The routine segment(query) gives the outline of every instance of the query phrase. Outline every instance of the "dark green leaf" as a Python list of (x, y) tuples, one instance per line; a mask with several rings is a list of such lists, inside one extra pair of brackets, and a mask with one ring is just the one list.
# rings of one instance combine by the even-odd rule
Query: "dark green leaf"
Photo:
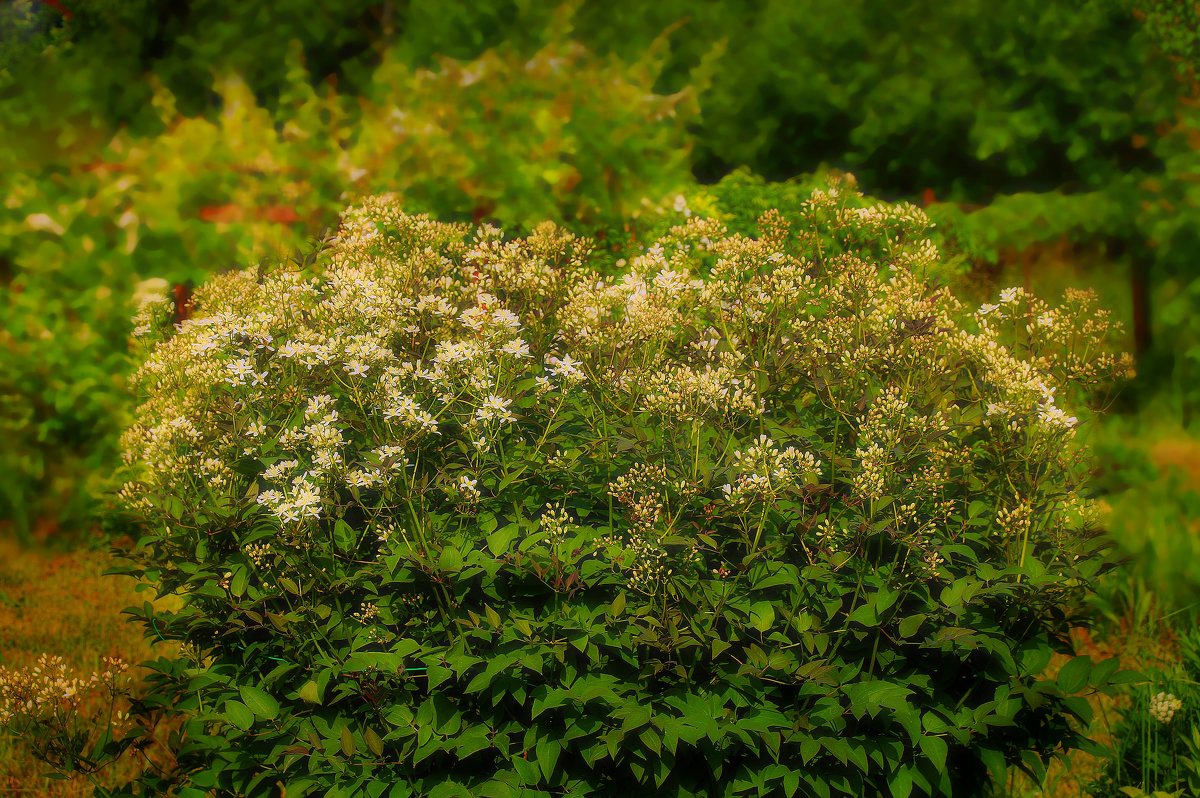
[(272, 720), (279, 716), (280, 706), (278, 701), (262, 689), (249, 685), (244, 685), (239, 688), (240, 696), (247, 706), (253, 711), (254, 715), (265, 720)]
[(1092, 667), (1092, 659), (1088, 656), (1079, 656), (1068, 661), (1059, 671), (1056, 682), (1060, 690), (1069, 695), (1073, 694), (1087, 686)]

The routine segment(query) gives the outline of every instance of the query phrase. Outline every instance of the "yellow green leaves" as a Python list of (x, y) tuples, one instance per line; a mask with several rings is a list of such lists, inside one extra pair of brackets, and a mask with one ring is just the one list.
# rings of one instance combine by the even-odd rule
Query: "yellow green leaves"
[(308, 703), (315, 704), (321, 703), (321, 691), (316, 681), (310, 680), (302, 685), (298, 692), (299, 698)]
[(339, 739), (340, 749), (344, 756), (349, 757), (353, 757), (357, 751), (357, 746), (354, 735), (348, 726), (342, 728)]

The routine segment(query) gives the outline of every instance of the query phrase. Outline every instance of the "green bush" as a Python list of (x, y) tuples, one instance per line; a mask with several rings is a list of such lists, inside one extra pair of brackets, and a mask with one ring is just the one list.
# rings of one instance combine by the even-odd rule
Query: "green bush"
[(215, 278), (197, 292), (195, 317), (174, 328), (166, 296), (145, 302), (138, 322), (147, 357), (135, 376), (142, 400), (124, 440), (128, 466), (119, 498), (144, 531), (128, 571), (179, 597), (178, 611), (133, 610), (154, 637), (181, 642), (183, 656), (156, 662), (143, 711), (179, 713), (175, 772), (147, 777), (146, 789), (184, 794), (461, 795), (946, 795), (971, 791), (1012, 764), (1037, 774), (1052, 755), (1084, 743), (1075, 720), (1088, 718), (1087, 692), (1112, 685), (1116, 662), (1072, 658), (1052, 681), (1040, 676), (1054, 651), (1070, 652), (1066, 632), (1103, 563), (1083, 487), (1087, 462), (1073, 441), (1072, 395), (1102, 383), (1123, 361), (1098, 352), (1085, 296), (1053, 309), (1014, 288), (972, 315), (925, 279), (940, 259), (918, 208), (864, 203), (846, 178), (812, 194), (791, 219), (768, 211), (753, 238), (694, 213), (655, 242), (629, 251), (614, 275), (594, 271), (593, 244), (548, 224), (521, 238), (402, 214), (394, 198), (375, 198), (346, 213), (337, 237), (312, 265), (251, 269)]

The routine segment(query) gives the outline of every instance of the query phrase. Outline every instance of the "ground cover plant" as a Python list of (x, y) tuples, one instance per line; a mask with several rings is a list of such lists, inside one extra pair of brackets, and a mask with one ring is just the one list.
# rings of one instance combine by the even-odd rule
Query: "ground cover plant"
[(379, 795), (676, 794), (944, 795), (971, 789), (1015, 765), (1037, 774), (1057, 752), (1081, 745), (1088, 693), (1120, 682), (1115, 662), (1073, 657), (1052, 680), (1039, 677), (1053, 652), (1071, 653), (1066, 633), (1103, 562), (1074, 433), (1086, 413), (1082, 397), (1128, 365), (1096, 348), (1107, 330), (1081, 293), (1053, 308), (1014, 288), (971, 314), (934, 282), (941, 261), (922, 212), (909, 204), (865, 206), (846, 178), (813, 193), (793, 219), (768, 211), (751, 238), (695, 214), (605, 274), (592, 269), (592, 243), (548, 224), (521, 238), (404, 214), (395, 198), (379, 197), (348, 212), (337, 236), (311, 266), (250, 269), (215, 279), (197, 292), (193, 317), (175, 328), (167, 296), (145, 303), (137, 333), (148, 341), (135, 423), (124, 437), (129, 467), (121, 499), (144, 531), (130, 569), (183, 602), (178, 612), (141, 611), (153, 634), (182, 643), (186, 656), (158, 666), (147, 702), (187, 716), (175, 741), (178, 769), (149, 783), (155, 789)]

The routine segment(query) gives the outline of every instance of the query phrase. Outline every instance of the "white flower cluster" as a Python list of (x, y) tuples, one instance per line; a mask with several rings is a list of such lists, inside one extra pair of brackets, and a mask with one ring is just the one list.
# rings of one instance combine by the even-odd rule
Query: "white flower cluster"
[(1005, 536), (1018, 539), (1028, 534), (1031, 528), (1033, 520), (1033, 507), (1029, 502), (1019, 498), (1014, 506), (1000, 509), (997, 514), (996, 521), (998, 526)]
[(1182, 701), (1172, 694), (1164, 692), (1160, 692), (1151, 698), (1149, 706), (1149, 713), (1154, 720), (1165, 725), (1170, 723), (1175, 715), (1183, 706)]
[(897, 473), (897, 465), (907, 461), (908, 439), (916, 435), (923, 448), (927, 443), (928, 437), (943, 435), (949, 428), (949, 422), (939, 410), (925, 417), (914, 413), (908, 400), (904, 399), (899, 386), (890, 386), (873, 400), (859, 425), (859, 445), (855, 453), (861, 465), (853, 480), (856, 493), (867, 499), (879, 499), (892, 489), (892, 482)]
[(673, 493), (682, 494), (688, 491), (689, 487), (685, 481), (672, 479), (666, 466), (658, 464), (638, 464), (628, 472), (618, 477), (609, 484), (607, 493), (627, 508), (629, 523), (634, 532), (643, 535), (658, 526)]
[(765, 407), (751, 380), (732, 365), (706, 365), (701, 368), (679, 366), (665, 370), (656, 370), (646, 375), (641, 383), (643, 409), (685, 421), (697, 421), (756, 417), (765, 412)]
[(792, 446), (781, 449), (766, 434), (761, 436), (744, 450), (736, 451), (733, 455), (733, 466), (739, 473), (733, 481), (722, 486), (721, 490), (724, 497), (730, 504), (741, 507), (757, 503), (773, 504), (782, 494), (816, 481), (820, 477), (821, 462), (809, 452), (803, 452)]
[(115, 694), (127, 680), (128, 664), (117, 658), (103, 657), (101, 668), (85, 676), (73, 674), (62, 656), (42, 654), (31, 668), (23, 669), (0, 668), (0, 726), (8, 725), (20, 718), (45, 724), (53, 718), (70, 721), (73, 727), (79, 723), (76, 716), (89, 693), (101, 689)]
[(259, 492), (257, 502), (267, 508), (283, 523), (294, 523), (304, 519), (317, 519), (321, 517), (322, 497), (320, 487), (311, 480), (311, 475), (295, 476), (284, 489), (267, 489)]
[(961, 330), (953, 343), (958, 351), (981, 369), (985, 384), (993, 393), (985, 403), (987, 417), (993, 423), (1014, 432), (1031, 427), (1035, 432), (1053, 436), (1060, 433), (1070, 435), (1078, 423), (1078, 418), (1069, 415), (1054, 403), (1057, 386), (1051, 384), (1047, 375), (1033, 363), (1018, 358), (995, 338), (995, 334), (986, 329), (977, 335)]

